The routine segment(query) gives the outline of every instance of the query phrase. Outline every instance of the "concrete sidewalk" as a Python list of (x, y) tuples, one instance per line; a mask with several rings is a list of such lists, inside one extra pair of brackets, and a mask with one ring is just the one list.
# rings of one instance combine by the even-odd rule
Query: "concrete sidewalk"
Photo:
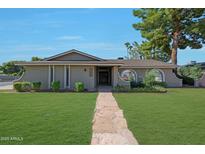
[(119, 145), (128, 144), (126, 145), (134, 144), (138, 144), (137, 140), (134, 137), (131, 131), (128, 129), (126, 119), (124, 118), (122, 110), (119, 108), (117, 103), (115, 99), (110, 91), (106, 89), (105, 91), (101, 90), (97, 98), (95, 113), (93, 121), (93, 128), (92, 126), (93, 131), (91, 143), (93, 145)]

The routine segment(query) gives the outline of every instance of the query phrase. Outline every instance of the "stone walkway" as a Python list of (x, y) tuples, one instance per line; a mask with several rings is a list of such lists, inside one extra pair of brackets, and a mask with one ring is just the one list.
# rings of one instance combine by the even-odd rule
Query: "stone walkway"
[(127, 145), (134, 144), (138, 144), (137, 140), (134, 137), (131, 131), (128, 129), (126, 119), (124, 118), (122, 110), (118, 107), (117, 103), (110, 90), (103, 90), (101, 89), (97, 98), (95, 113), (93, 121), (93, 131), (91, 143), (93, 145), (118, 145), (129, 144)]

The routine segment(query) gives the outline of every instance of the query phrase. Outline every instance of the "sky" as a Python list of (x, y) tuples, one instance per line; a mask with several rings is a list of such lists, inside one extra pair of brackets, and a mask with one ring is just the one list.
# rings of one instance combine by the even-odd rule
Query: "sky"
[[(76, 49), (93, 55), (102, 58), (107, 58), (111, 59), (125, 56), (128, 54), (124, 43), (136, 41), (140, 43), (142, 39), (139, 31), (137, 31), (131, 26), (140, 20), (132, 15), (133, 9), (0, 9), (0, 64), (12, 60), (31, 60), (31, 57), (36, 56), (43, 58), (51, 56), (72, 49)], [(205, 62), (205, 48), (197, 50), (190, 49), (180, 50), (178, 53), (178, 64), (186, 64), (193, 60), (200, 62)]]

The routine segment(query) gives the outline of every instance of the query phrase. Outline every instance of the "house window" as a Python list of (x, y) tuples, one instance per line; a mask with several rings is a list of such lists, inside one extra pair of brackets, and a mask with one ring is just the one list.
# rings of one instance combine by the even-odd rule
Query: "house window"
[(162, 82), (164, 82), (164, 72), (158, 69), (153, 69), (148, 72), (152, 74), (155, 76), (155, 81)]
[(70, 86), (69, 85), (69, 68), (66, 68), (66, 87)]
[(137, 79), (137, 75), (135, 71), (133, 70), (125, 70), (121, 72), (120, 75), (120, 79), (124, 81), (130, 82), (131, 81), (136, 81)]
[(93, 77), (93, 68), (89, 68), (89, 76), (92, 77)]

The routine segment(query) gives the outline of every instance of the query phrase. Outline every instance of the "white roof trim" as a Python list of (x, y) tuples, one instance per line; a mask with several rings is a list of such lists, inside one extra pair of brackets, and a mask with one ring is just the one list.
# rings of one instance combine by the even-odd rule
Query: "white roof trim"
[(43, 61), (46, 61), (59, 57), (72, 53), (76, 53), (90, 58), (95, 59), (99, 61), (103, 61), (104, 59), (99, 58), (86, 53), (79, 51), (75, 49), (74, 49), (67, 51), (53, 56), (43, 59)]

